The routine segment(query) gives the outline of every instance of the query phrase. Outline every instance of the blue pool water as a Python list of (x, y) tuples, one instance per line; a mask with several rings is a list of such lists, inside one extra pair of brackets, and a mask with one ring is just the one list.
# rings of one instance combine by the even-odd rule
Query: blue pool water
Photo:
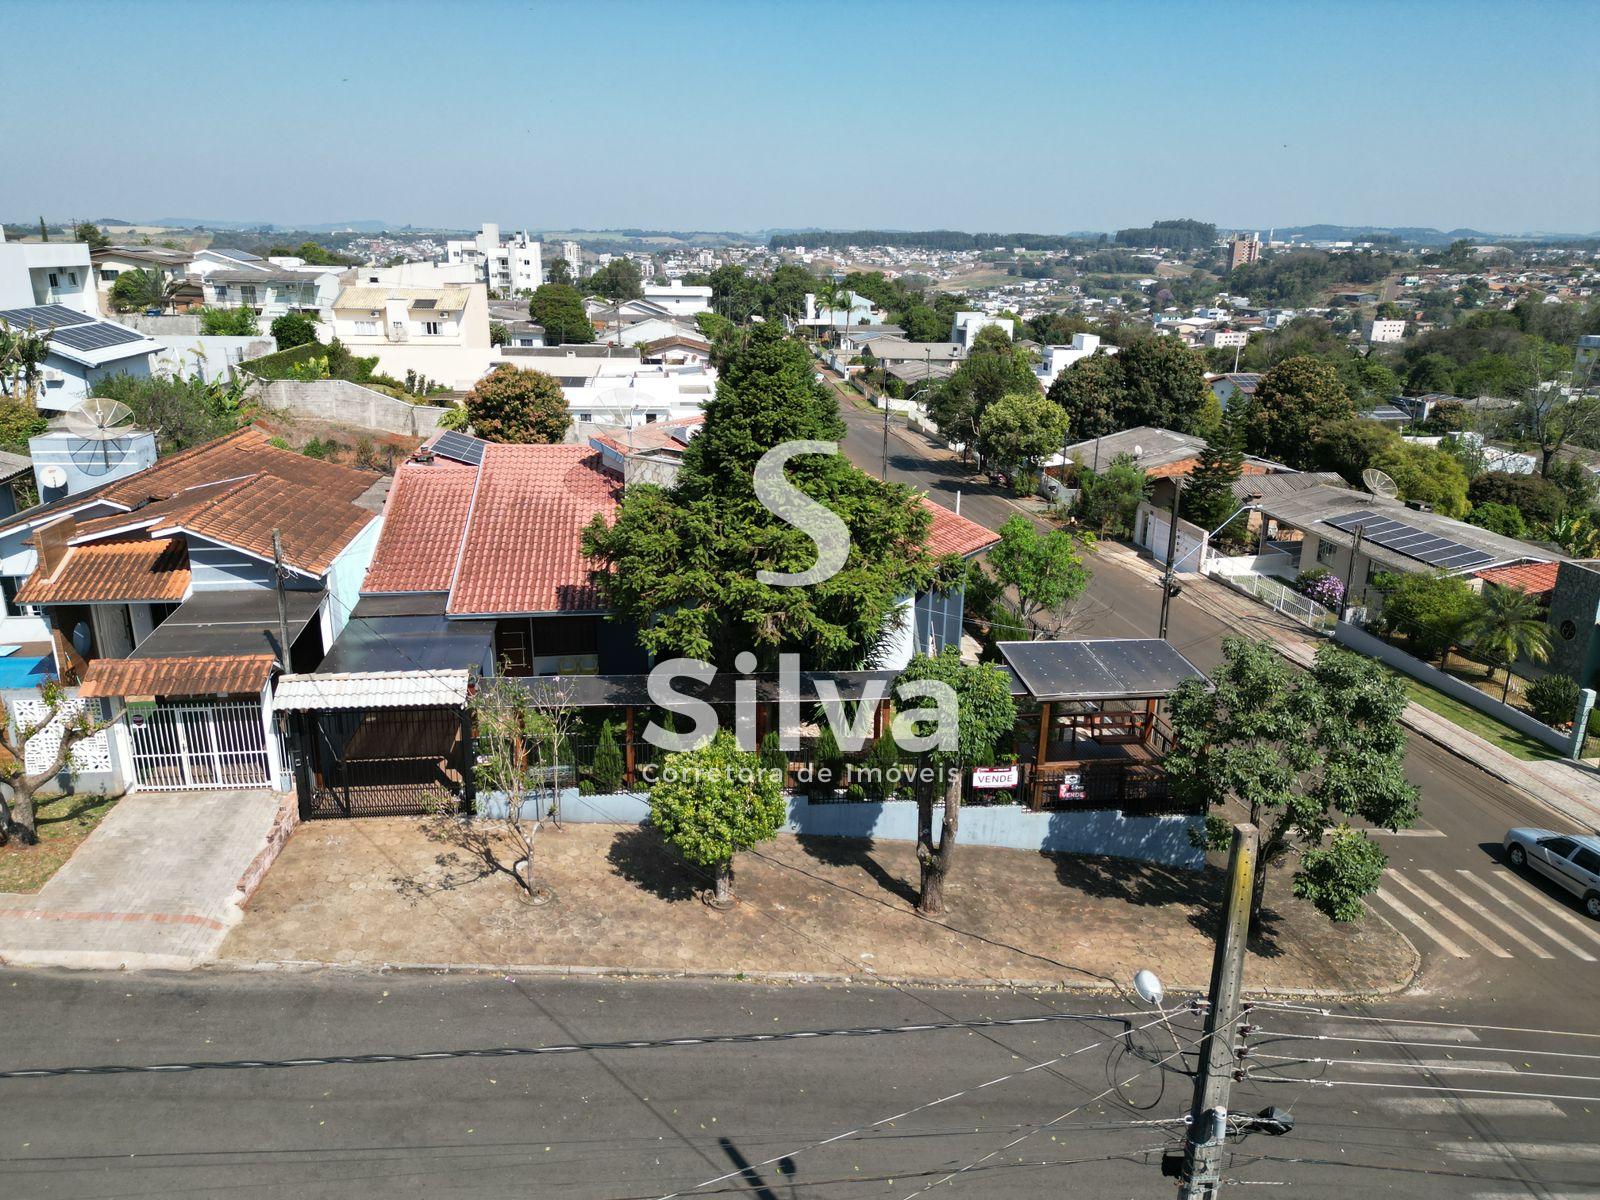
[(14, 656), (0, 657), (0, 688), (10, 689), (36, 687), (55, 674), (51, 657), (47, 656)]

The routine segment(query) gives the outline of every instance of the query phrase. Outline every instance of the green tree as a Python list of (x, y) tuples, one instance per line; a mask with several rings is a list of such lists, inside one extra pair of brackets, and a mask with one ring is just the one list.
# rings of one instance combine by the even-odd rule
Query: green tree
[(564, 286), (572, 286), (575, 282), (569, 263), (563, 258), (556, 258), (545, 269), (545, 282), (551, 285)]
[[(967, 665), (952, 645), (935, 657), (915, 657), (898, 676), (895, 687), (911, 682), (936, 682), (951, 688), (957, 701), (956, 728), (938, 749), (925, 752), (928, 764), (943, 781), (942, 789), (935, 783), (921, 782), (917, 789), (918, 823), (917, 852), (920, 874), (918, 911), (931, 917), (944, 911), (944, 888), (954, 857), (965, 771), (1008, 749), (1016, 720), (1016, 707), (1005, 675), (992, 664)], [(903, 743), (908, 732), (924, 738), (934, 732), (934, 722), (915, 719), (916, 708), (897, 715), (896, 722), (905, 721), (897, 735)], [(938, 840), (934, 839), (933, 810), (937, 792), (942, 791), (944, 805)]]
[(479, 380), (463, 399), (466, 412), (476, 435), (490, 442), (555, 444), (560, 442), (570, 427), (571, 421), (559, 380), (538, 370), (523, 370), (510, 363), (501, 363)]
[[(1292, 890), (1334, 921), (1354, 921), (1362, 915), (1362, 899), (1378, 886), (1387, 858), (1367, 832), (1348, 823), (1352, 818), (1375, 828), (1397, 830), (1414, 824), (1418, 810), (1419, 790), (1406, 781), (1403, 768), (1405, 691), (1398, 678), (1373, 661), (1327, 644), (1320, 648), (1310, 669), (1303, 673), (1290, 666), (1271, 642), (1225, 639), (1223, 663), (1211, 673), (1211, 687), (1198, 680), (1185, 681), (1169, 704), (1175, 743), (1165, 763), (1175, 794), (1205, 806), (1237, 805), (1262, 832), (1250, 922), (1257, 929), (1268, 874), (1298, 854)], [(1212, 848), (1225, 847), (1232, 823), (1219, 815), (1207, 819), (1207, 839)]]
[(1031, 394), (1015, 394), (1001, 397), (986, 409), (980, 421), (977, 444), (985, 459), (1010, 468), (1033, 468), (1062, 445), (1066, 436), (1067, 418), (1061, 408), (1036, 391)]
[(1115, 356), (1098, 352), (1069, 366), (1051, 383), (1047, 396), (1068, 414), (1071, 436), (1076, 442), (1120, 432), (1122, 383), (1121, 370)]
[(46, 432), (50, 426), (48, 421), (27, 399), (14, 399), (7, 395), (0, 395), (0, 449), (14, 454), (29, 455), (28, 441)]
[(202, 333), (209, 336), (258, 336), (260, 332), (255, 311), (245, 306), (233, 308), (204, 307), (198, 312)]
[(1247, 438), (1250, 452), (1302, 469), (1312, 461), (1312, 449), (1324, 424), (1356, 415), (1355, 410), (1334, 366), (1316, 359), (1302, 356), (1285, 360), (1263, 374), (1248, 410)]
[(1371, 577), (1371, 587), (1382, 594), (1383, 602), (1378, 621), (1386, 635), (1400, 634), (1405, 637), (1412, 652), (1419, 658), (1428, 659), (1437, 656), (1442, 666), (1450, 650), (1466, 636), (1477, 617), (1480, 605), (1479, 596), (1464, 579), (1436, 572), (1423, 572), (1403, 574), (1381, 572)]
[(159, 271), (153, 269), (135, 268), (121, 272), (113, 282), (109, 292), (109, 299), (113, 308), (118, 312), (141, 311), (150, 308), (159, 308), (165, 304), (167, 293), (167, 284)]
[(1099, 473), (1085, 467), (1078, 472), (1079, 495), (1075, 511), (1079, 520), (1102, 536), (1131, 536), (1138, 505), (1148, 495), (1150, 483), (1131, 455), (1124, 453), (1116, 456), (1104, 470)]
[(1502, 701), (1508, 698), (1513, 665), (1519, 658), (1540, 664), (1548, 660), (1551, 647), (1550, 631), (1540, 601), (1532, 595), (1517, 588), (1488, 584), (1484, 588), (1478, 610), (1467, 631), (1474, 649), (1486, 656), (1492, 664), (1503, 664), (1506, 672)]
[(93, 395), (120, 401), (128, 406), (134, 424), (155, 433), (159, 450), (164, 456), (224, 435), (241, 427), (247, 417), (242, 384), (206, 381), (198, 375), (183, 377), (160, 375), (141, 377), (119, 374), (97, 380), (90, 390)]
[(616, 741), (611, 720), (603, 720), (600, 728), (591, 766), (591, 778), (597, 792), (604, 794), (617, 792), (621, 787), (625, 771), (624, 759)]
[(1460, 461), (1447, 450), (1418, 443), (1409, 443), (1397, 438), (1373, 456), (1370, 465), (1387, 473), (1398, 485), (1400, 499), (1425, 503), (1444, 515), (1458, 519), (1466, 515), (1469, 507), (1467, 495), (1468, 475)]
[(1561, 519), (1567, 508), (1567, 497), (1557, 483), (1541, 476), (1495, 471), (1476, 475), (1468, 485), (1468, 497), (1474, 505), (1504, 504), (1518, 509), (1530, 527), (1540, 528), (1552, 526)]
[(985, 562), (997, 581), (1016, 595), (1018, 616), (1030, 626), (1052, 630), (1060, 623), (1041, 618), (1041, 614), (1050, 614), (1079, 598), (1092, 576), (1080, 552), (1092, 548), (1092, 541), (1082, 541), (1061, 528), (1043, 532), (1027, 517), (1016, 513), (999, 528), (1000, 541), (991, 549)]
[(643, 296), (643, 282), (639, 267), (630, 259), (624, 257), (614, 259), (593, 273), (586, 282), (588, 290), (592, 293), (606, 298), (614, 302), (637, 299)]
[(490, 346), (504, 346), (510, 343), (510, 336), (508, 328), (503, 322), (493, 321), (489, 325)]
[[(106, 728), (111, 722), (98, 720), (87, 711), (74, 711), (59, 683), (52, 680), (38, 688), (45, 711), (31, 722), (21, 722), (12, 715), (9, 705), (0, 705), (0, 743), (7, 752), (0, 761), (0, 784), (6, 785), (0, 793), (0, 846), (14, 841), (25, 847), (37, 844), (35, 795), (39, 789), (53, 782), (65, 767), (75, 745)], [(47, 752), (45, 769), (30, 772), (26, 766), (26, 751), (29, 744), (53, 723), (59, 731), (59, 743)]]
[(559, 283), (546, 283), (535, 290), (529, 304), (529, 318), (544, 329), (548, 344), (586, 344), (596, 341), (595, 329), (585, 310), (582, 297), (575, 287)]
[(86, 243), (91, 251), (103, 249), (111, 245), (111, 240), (98, 225), (90, 221), (80, 221), (73, 227), (72, 241)]
[(274, 319), (270, 326), (270, 332), (280, 351), (302, 345), (307, 345), (317, 342), (316, 322), (308, 315), (298, 312), (288, 312)]
[(1026, 352), (1005, 340), (1002, 348), (980, 338), (969, 355), (933, 395), (929, 403), (930, 414), (943, 432), (966, 447), (976, 444), (984, 415), (990, 405), (1007, 395), (1031, 395), (1039, 393), (1039, 385)]
[(1175, 337), (1157, 335), (1135, 339), (1121, 349), (1116, 357), (1120, 371), (1121, 394), (1118, 413), (1119, 429), (1145, 425), (1185, 432), (1195, 431), (1207, 391), (1203, 376), (1205, 365), (1201, 356)]
[(44, 366), (49, 354), (51, 329), (36, 330), (31, 323), (24, 329), (15, 328), (7, 321), (0, 319), (0, 394), (33, 408)]
[(1237, 413), (1225, 420), (1223, 428), (1201, 453), (1187, 478), (1180, 504), (1180, 516), (1207, 531), (1218, 531), (1218, 536), (1236, 540), (1242, 539), (1249, 520), (1242, 514), (1228, 525), (1225, 531), (1219, 527), (1241, 508), (1233, 486), (1242, 477), (1244, 432), (1242, 421)]
[(733, 856), (775, 836), (787, 816), (780, 775), (762, 767), (758, 754), (741, 750), (732, 733), (722, 729), (702, 748), (668, 755), (650, 792), (651, 825), (695, 868), (712, 873), (713, 889), (709, 902), (718, 908), (732, 905)]
[(834, 393), (816, 383), (807, 348), (768, 322), (751, 326), (723, 367), (701, 432), (689, 443), (675, 488), (637, 485), (628, 489), (612, 524), (596, 519), (586, 532), (585, 547), (603, 566), (598, 580), (615, 618), (635, 623), (642, 645), (656, 657), (689, 656), (730, 667), (739, 651), (752, 650), (769, 670), (782, 650), (801, 652), (807, 669), (855, 669), (880, 647), (902, 597), (922, 591), (941, 576), (941, 567), (926, 551), (930, 514), (914, 490), (874, 479), (837, 454), (802, 454), (788, 460), (785, 479), (838, 516), (850, 536), (843, 569), (821, 582), (795, 587), (761, 582), (757, 572), (804, 572), (818, 564), (818, 548), (808, 534), (769, 511), (756, 495), (753, 470), (766, 451), (791, 440), (842, 441), (845, 432)]
[(1507, 504), (1490, 503), (1474, 506), (1465, 518), (1471, 524), (1503, 536), (1522, 539), (1528, 536), (1527, 524), (1520, 510)]

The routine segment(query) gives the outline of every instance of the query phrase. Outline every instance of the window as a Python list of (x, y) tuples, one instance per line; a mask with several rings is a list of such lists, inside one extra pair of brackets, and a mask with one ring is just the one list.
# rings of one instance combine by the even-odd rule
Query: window
[(1578, 844), (1572, 839), (1567, 837), (1552, 837), (1539, 840), (1539, 846), (1554, 857), (1569, 858)]
[(257, 293), (255, 285), (242, 285), (240, 291), (241, 303), (252, 305), (256, 303)]
[(101, 271), (101, 277), (102, 281), (109, 282), (113, 281), (118, 277), (119, 271), (112, 269), (105, 269)]
[(1334, 561), (1339, 548), (1327, 540), (1319, 540), (1316, 557), (1319, 564), (1328, 565)]
[(57, 274), (51, 271), (48, 275), (48, 283), (51, 288), (55, 288), (59, 286), (59, 279)]
[(430, 336), (437, 336), (440, 334), (441, 326), (440, 322), (436, 321), (425, 321), (423, 324), (424, 333)]
[(1594, 875), (1600, 876), (1600, 854), (1587, 848), (1580, 847), (1572, 857), (1573, 864), (1580, 869)]
[(364, 336), (376, 336), (378, 332), (377, 322), (370, 320), (357, 320), (354, 324), (356, 334)]
[(78, 280), (76, 271), (68, 272), (68, 280), (70, 285), (77, 285)]

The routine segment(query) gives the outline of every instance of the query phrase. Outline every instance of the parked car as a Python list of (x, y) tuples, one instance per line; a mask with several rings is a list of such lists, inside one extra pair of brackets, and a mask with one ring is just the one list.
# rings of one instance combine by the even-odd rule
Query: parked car
[(1581, 899), (1586, 913), (1592, 918), (1600, 921), (1600, 836), (1559, 834), (1545, 829), (1513, 828), (1505, 836), (1503, 845), (1507, 862), (1516, 869), (1530, 868), (1548, 877)]

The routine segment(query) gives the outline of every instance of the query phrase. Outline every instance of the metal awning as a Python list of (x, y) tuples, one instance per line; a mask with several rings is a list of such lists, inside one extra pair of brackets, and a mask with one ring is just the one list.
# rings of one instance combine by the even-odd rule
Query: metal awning
[[(277, 596), (273, 588), (246, 589), (197, 592), (181, 604), (128, 656), (132, 659), (180, 657), (221, 657), (239, 655), (277, 654), (278, 626)], [(325, 594), (322, 590), (291, 590), (286, 591), (289, 636), (292, 643), (315, 617)]]
[(277, 712), (365, 709), (401, 709), (435, 707), (461, 708), (466, 704), (469, 672), (462, 669), (429, 671), (381, 671), (286, 675), (280, 678), (273, 704)]
[(1030, 696), (1039, 701), (1163, 699), (1171, 695), (1185, 680), (1206, 678), (1200, 670), (1164, 639), (1125, 639), (1110, 638), (1062, 641), (1000, 642), (997, 647)]

